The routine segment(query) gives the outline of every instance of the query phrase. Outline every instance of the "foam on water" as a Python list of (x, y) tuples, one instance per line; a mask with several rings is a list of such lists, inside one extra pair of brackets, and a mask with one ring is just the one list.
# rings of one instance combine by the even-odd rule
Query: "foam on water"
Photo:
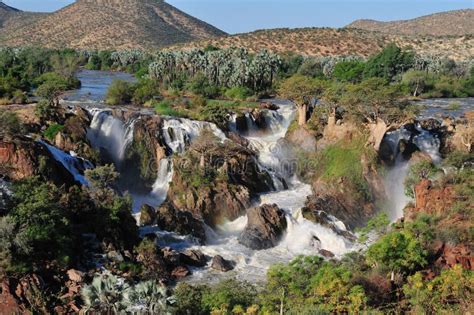
[[(224, 275), (209, 269), (195, 269), (190, 281), (198, 281), (213, 282), (222, 277), (236, 276), (252, 282), (264, 280), (268, 267), (276, 263), (287, 263), (298, 255), (316, 255), (321, 248), (333, 252), (336, 257), (340, 257), (354, 248), (350, 241), (339, 235), (332, 230), (304, 219), (301, 213), (301, 209), (304, 205), (307, 198), (312, 192), (310, 185), (305, 184), (294, 177), (287, 181), (289, 188), (285, 190), (281, 189), (274, 192), (261, 195), (259, 204), (276, 204), (286, 212), (287, 229), (282, 239), (276, 247), (265, 250), (251, 250), (238, 242), (238, 237), (247, 224), (247, 217), (243, 216), (231, 222), (226, 223), (208, 232), (208, 244), (203, 246), (187, 244), (193, 248), (198, 249), (210, 256), (220, 255), (237, 263), (234, 270)], [(282, 105), (277, 112), (265, 116), (270, 130), (263, 134), (259, 131), (246, 135), (252, 146), (258, 152), (260, 164), (269, 169), (283, 162), (285, 157), (280, 150), (274, 150), (279, 140), (284, 137), (289, 126), (295, 115), (295, 108), (290, 105)], [(345, 225), (340, 221), (332, 217), (334, 225), (341, 230), (346, 230)]]

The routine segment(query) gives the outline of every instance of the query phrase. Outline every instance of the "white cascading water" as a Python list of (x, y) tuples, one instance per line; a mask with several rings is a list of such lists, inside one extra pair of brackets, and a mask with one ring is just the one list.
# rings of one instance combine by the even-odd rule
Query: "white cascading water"
[(83, 185), (89, 185), (83, 174), (86, 169), (91, 169), (95, 167), (91, 162), (78, 157), (77, 157), (75, 153), (69, 154), (43, 141), (38, 142), (45, 146), (52, 155), (56, 161), (60, 162), (68, 171), (73, 176), (76, 181)]
[(408, 174), (410, 167), (409, 161), (405, 160), (399, 150), (399, 144), (401, 140), (408, 142), (412, 142), (420, 151), (429, 155), (435, 164), (441, 162), (441, 156), (439, 152), (440, 146), (440, 142), (439, 138), (428, 131), (423, 129), (420, 124), (416, 124), (415, 128), (418, 134), (414, 134), (404, 127), (386, 134), (384, 140), (390, 147), (395, 160), (394, 166), (389, 170), (385, 179), (385, 186), (389, 200), (389, 218), (393, 223), (404, 216), (403, 210), (411, 200), (405, 193), (405, 180)]
[[(285, 235), (276, 247), (260, 251), (247, 248), (238, 242), (238, 237), (247, 224), (247, 217), (243, 216), (233, 221), (219, 226), (215, 232), (209, 228), (207, 234), (208, 244), (204, 246), (193, 246), (210, 256), (221, 255), (226, 259), (230, 259), (237, 263), (234, 270), (226, 274), (216, 273), (209, 269), (203, 269), (193, 270), (193, 275), (190, 281), (202, 281), (211, 282), (216, 281), (219, 276), (237, 276), (242, 279), (254, 282), (264, 280), (268, 267), (276, 263), (287, 263), (298, 255), (317, 255), (320, 248), (333, 252), (338, 257), (353, 249), (354, 244), (337, 234), (332, 230), (304, 219), (301, 213), (301, 209), (304, 205), (307, 197), (312, 193), (310, 186), (299, 181), (295, 176), (288, 183), (289, 189), (276, 191), (261, 195), (260, 204), (276, 204), (286, 212), (287, 222), (287, 229)], [(267, 168), (273, 167), (279, 163), (284, 163), (285, 156), (280, 151), (277, 144), (280, 139), (284, 137), (289, 126), (295, 116), (295, 108), (291, 105), (281, 104), (277, 112), (267, 114), (266, 119), (270, 130), (263, 134), (259, 131), (260, 136), (250, 133), (245, 137), (250, 141), (250, 145), (258, 152), (260, 162)], [(346, 230), (344, 224), (334, 218), (334, 224), (342, 230)], [(273, 170), (278, 173), (278, 167)], [(191, 244), (180, 246), (185, 247)]]
[[(194, 139), (199, 136), (202, 131), (207, 128), (223, 141), (226, 139), (225, 134), (215, 125), (211, 123), (179, 118), (165, 118), (162, 125), (163, 136), (166, 144), (174, 153), (181, 154), (185, 151), (187, 145)], [(132, 195), (134, 202), (133, 209), (136, 213), (144, 203), (156, 208), (162, 204), (166, 199), (170, 184), (173, 177), (173, 163), (171, 158), (163, 158), (159, 164), (157, 177), (152, 187), (152, 191), (147, 195), (143, 196), (139, 195)], [(136, 216), (138, 219), (139, 215), (137, 212)]]
[(207, 128), (212, 131), (215, 135), (223, 141), (227, 138), (225, 135), (216, 125), (211, 123), (181, 118), (165, 118), (163, 124), (163, 136), (168, 147), (175, 153), (180, 154), (184, 152), (187, 145), (194, 139), (200, 135), (203, 130)]
[(11, 185), (10, 183), (1, 178), (0, 179), (0, 210), (6, 210), (7, 208), (8, 199), (12, 196)]
[(93, 117), (87, 136), (94, 148), (104, 148), (110, 155), (116, 165), (120, 165), (124, 157), (127, 147), (133, 142), (133, 137), (134, 119), (126, 123), (113, 116), (110, 110), (98, 109), (91, 109), (90, 112)]

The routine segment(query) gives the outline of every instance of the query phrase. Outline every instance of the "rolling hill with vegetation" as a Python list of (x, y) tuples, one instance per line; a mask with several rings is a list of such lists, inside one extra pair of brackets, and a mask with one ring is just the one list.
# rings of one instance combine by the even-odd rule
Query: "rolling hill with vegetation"
[(235, 47), (244, 47), (253, 53), (265, 49), (277, 53), (294, 53), (309, 56), (341, 56), (354, 55), (367, 57), (382, 50), (388, 43), (394, 43), (403, 48), (411, 49), (420, 55), (443, 55), (457, 60), (470, 58), (474, 53), (474, 37), (470, 35), (444, 37), (395, 35), (358, 29), (343, 28), (339, 29), (329, 28), (309, 28), (289, 29), (281, 29), (261, 30), (249, 33), (233, 35), (221, 38), (211, 39), (176, 45), (171, 49), (181, 49), (202, 48), (210, 45), (222, 48)]
[(37, 21), (43, 17), (48, 15), (44, 13), (25, 12), (7, 5), (0, 1), (0, 32), (3, 31), (9, 32), (17, 29)]
[(424, 16), (413, 19), (396, 21), (385, 22), (365, 19), (355, 21), (347, 26), (347, 28), (353, 28), (379, 32), (397, 35), (419, 35), (442, 36), (457, 36), (470, 34), (474, 34), (474, 9), (467, 9), (463, 10), (457, 10), (438, 13)]
[(46, 15), (32, 23), (25, 23), (14, 27), (8, 26), (0, 29), (0, 38), (5, 45), (14, 46), (35, 45), (53, 48), (62, 48), (67, 47), (83, 49), (154, 49), (174, 44), (211, 38), (226, 34), (220, 30), (181, 11), (161, 0), (79, 0), (74, 3), (54, 13)]

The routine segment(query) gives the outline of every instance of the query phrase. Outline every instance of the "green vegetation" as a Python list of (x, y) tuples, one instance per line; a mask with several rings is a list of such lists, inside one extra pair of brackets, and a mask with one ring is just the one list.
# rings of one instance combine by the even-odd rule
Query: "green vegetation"
[(52, 141), (56, 136), (56, 135), (64, 129), (64, 126), (59, 124), (52, 124), (44, 131), (43, 136), (48, 139)]
[[(19, 235), (13, 239), (13, 244), (9, 245), (10, 253), (7, 255), (9, 262), (2, 262), (2, 265), (8, 265), (6, 271), (16, 271), (20, 267), (33, 267), (33, 262), (45, 259), (53, 259), (62, 264), (67, 264), (71, 258), (72, 250), (72, 238), (68, 231), (69, 227), (69, 223), (67, 210), (60, 203), (60, 192), (54, 185), (42, 182), (39, 177), (34, 177), (15, 184), (13, 202), (14, 206), (5, 219), (4, 223), (10, 223), (14, 222)], [(33, 251), (35, 255), (25, 255)]]
[(431, 178), (437, 173), (437, 169), (431, 161), (424, 160), (414, 164), (410, 166), (409, 172), (405, 180), (405, 194), (413, 198), (415, 195), (414, 188), (416, 184), (420, 182), (421, 179), (426, 179)]
[(390, 222), (386, 213), (382, 211), (374, 217), (370, 219), (365, 227), (357, 230), (359, 234), (358, 242), (364, 243), (368, 241), (369, 233), (373, 233), (377, 236), (385, 234), (389, 226)]
[(13, 135), (20, 133), (23, 129), (23, 127), (19, 118), (17, 114), (13, 112), (6, 110), (4, 110), (0, 109), (0, 125), (1, 127), (0, 134)]
[(120, 105), (129, 104), (131, 101), (133, 96), (133, 92), (132, 84), (122, 80), (114, 80), (110, 86), (107, 92), (106, 96), (106, 100), (105, 102), (109, 105)]
[(213, 286), (202, 285), (192, 286), (184, 283), (179, 285), (174, 292), (176, 300), (177, 314), (258, 314), (258, 306), (254, 305), (257, 291), (254, 286), (248, 283), (231, 279), (223, 281)]
[(166, 314), (174, 308), (172, 306), (173, 302), (169, 297), (165, 286), (160, 285), (153, 281), (140, 282), (133, 286), (124, 285), (120, 283), (118, 279), (111, 275), (106, 276), (99, 276), (94, 278), (91, 285), (86, 286), (80, 291), (85, 302), (85, 311), (90, 312), (109, 313), (136, 312), (137, 304), (141, 306), (144, 312), (155, 314)]
[(180, 116), (179, 112), (173, 109), (172, 106), (171, 102), (169, 100), (165, 100), (158, 103), (154, 106), (155, 112), (160, 115), (171, 116)]
[(464, 313), (472, 307), (472, 289), (474, 286), (474, 273), (463, 269), (460, 265), (456, 265), (451, 269), (442, 271), (440, 275), (429, 281), (424, 280), (422, 273), (418, 272), (408, 278), (408, 283), (403, 287), (403, 291), (411, 306), (415, 313), (442, 313), (459, 314)]
[(320, 179), (327, 183), (334, 184), (342, 180), (353, 188), (355, 193), (360, 197), (364, 199), (370, 199), (370, 194), (367, 182), (364, 178), (362, 160), (364, 157), (371, 163), (376, 157), (376, 152), (365, 146), (365, 142), (363, 137), (348, 142), (344, 141), (328, 146), (323, 150), (313, 154), (303, 154), (300, 158), (300, 177), (315, 180)]
[(377, 77), (386, 79), (391, 80), (397, 75), (404, 72), (412, 67), (414, 62), (414, 54), (404, 51), (398, 47), (394, 44), (391, 44), (386, 47), (378, 54), (372, 57), (368, 60), (364, 70), (364, 77), (368, 78), (373, 77)]
[(356, 83), (362, 81), (363, 76), (365, 68), (365, 63), (361, 61), (344, 61), (337, 63), (334, 69), (333, 75), (335, 79), (339, 81), (346, 82)]

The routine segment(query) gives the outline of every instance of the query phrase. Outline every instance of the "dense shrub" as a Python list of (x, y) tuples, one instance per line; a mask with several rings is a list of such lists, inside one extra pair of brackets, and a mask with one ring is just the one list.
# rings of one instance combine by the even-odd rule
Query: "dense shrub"
[(364, 72), (364, 78), (376, 77), (385, 78), (383, 79), (391, 80), (397, 75), (406, 71), (411, 68), (414, 62), (414, 56), (412, 53), (406, 52), (401, 49), (394, 44), (390, 44), (382, 50), (379, 54), (375, 55), (368, 60), (365, 67)]
[(230, 99), (235, 100), (245, 100), (252, 95), (252, 94), (251, 90), (245, 87), (234, 87), (229, 89), (225, 92), (225, 96)]
[(45, 137), (50, 140), (54, 140), (54, 139), (58, 133), (62, 131), (64, 128), (64, 126), (59, 124), (52, 124), (45, 130), (43, 134), (44, 136)]
[(360, 61), (341, 61), (335, 65), (333, 73), (333, 77), (338, 80), (343, 82), (347, 82), (356, 83), (362, 80), (365, 67), (365, 63)]
[(17, 114), (13, 112), (6, 110), (1, 110), (0, 108), (0, 124), (1, 128), (0, 130), (0, 134), (5, 134), (14, 135), (20, 133), (23, 129), (22, 123), (21, 122)]
[(141, 79), (135, 86), (132, 100), (133, 104), (138, 105), (143, 105), (146, 103), (156, 99), (160, 97), (161, 93), (160, 92), (160, 85), (155, 81), (147, 79)]
[(106, 96), (106, 103), (110, 105), (117, 105), (130, 104), (131, 101), (134, 94), (134, 88), (133, 84), (127, 82), (119, 79), (113, 81), (108, 90)]
[(451, 269), (443, 270), (440, 275), (431, 280), (424, 279), (423, 274), (419, 272), (414, 275), (409, 277), (407, 283), (403, 288), (404, 293), (409, 302), (411, 309), (416, 313), (434, 314), (435, 313), (448, 313), (452, 314), (469, 312), (472, 308), (474, 281), (474, 273), (469, 270), (464, 270), (459, 264)]
[(164, 100), (154, 105), (155, 112), (160, 115), (169, 116), (180, 116), (180, 113), (172, 107), (172, 102), (168, 100)]
[(72, 239), (69, 224), (69, 215), (66, 209), (62, 208), (60, 202), (61, 193), (54, 185), (44, 182), (37, 177), (33, 177), (16, 183), (13, 188), (14, 196), (13, 200), (14, 206), (9, 214), (18, 227), (22, 229), (24, 246), (30, 246), (35, 253), (35, 256), (27, 256), (19, 257), (24, 261), (38, 261), (42, 259), (58, 259), (58, 262), (68, 264), (72, 249), (71, 245)]
[(195, 94), (203, 96), (207, 98), (212, 98), (218, 96), (220, 93), (219, 88), (211, 84), (206, 76), (199, 74), (190, 80), (190, 81), (186, 86), (187, 89)]
[(371, 246), (369, 247), (366, 258), (369, 265), (386, 268), (391, 271), (405, 273), (409, 273), (417, 270), (418, 268), (426, 266), (427, 262), (428, 251), (424, 249), (419, 239), (414, 234), (407, 231), (394, 231), (384, 236)]

